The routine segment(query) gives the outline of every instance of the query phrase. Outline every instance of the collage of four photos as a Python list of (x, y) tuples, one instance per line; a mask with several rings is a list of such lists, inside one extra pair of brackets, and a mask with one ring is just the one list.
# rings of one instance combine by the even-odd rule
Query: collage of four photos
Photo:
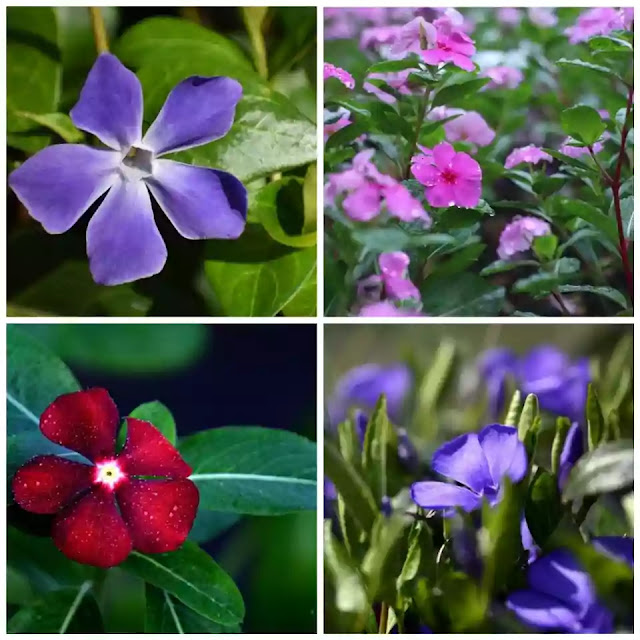
[(629, 7), (333, 7), (319, 5), (292, 7), (7, 6), (6, 19), (6, 579), (6, 634), (493, 634), (634, 632), (634, 12)]

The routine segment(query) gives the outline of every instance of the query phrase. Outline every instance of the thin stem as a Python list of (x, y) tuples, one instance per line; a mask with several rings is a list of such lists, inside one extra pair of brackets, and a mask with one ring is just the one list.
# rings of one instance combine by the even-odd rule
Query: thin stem
[(418, 143), (420, 131), (428, 111), (429, 97), (429, 90), (425, 89), (424, 95), (419, 105), (418, 109), (415, 132), (410, 146), (404, 174), (405, 179), (409, 179), (411, 174), (411, 161), (416, 151)]
[(564, 316), (571, 316), (572, 314), (566, 306), (562, 297), (558, 292), (552, 291), (551, 294), (554, 299), (558, 304)]
[(89, 10), (94, 39), (98, 54), (104, 53), (109, 51), (107, 32), (103, 17), (99, 7), (89, 7)]
[(386, 634), (388, 619), (388, 606), (384, 601), (381, 605), (379, 627), (379, 634)]
[(607, 184), (611, 184), (612, 180), (608, 173), (601, 164), (594, 153), (592, 145), (589, 145), (587, 148), (598, 169), (599, 169)]
[(629, 132), (628, 121), (633, 102), (633, 88), (629, 87), (624, 124), (621, 133), (620, 149), (617, 163), (613, 179), (610, 182), (612, 193), (617, 225), (620, 253), (623, 265), (628, 294), (632, 304), (634, 300), (633, 279), (633, 275), (629, 259), (627, 243), (624, 232), (624, 227), (622, 217), (621, 200), (620, 195), (622, 167), (624, 163), (626, 142)]
[(590, 509), (596, 501), (594, 497), (585, 497), (580, 508), (575, 517), (575, 521), (578, 526), (582, 525)]

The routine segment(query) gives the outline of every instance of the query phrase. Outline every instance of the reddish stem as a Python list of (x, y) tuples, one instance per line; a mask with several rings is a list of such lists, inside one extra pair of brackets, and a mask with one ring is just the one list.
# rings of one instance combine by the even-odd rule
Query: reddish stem
[(619, 241), (619, 246), (628, 293), (632, 304), (634, 299), (633, 276), (628, 254), (627, 240), (625, 239), (622, 215), (620, 194), (622, 167), (624, 162), (626, 141), (629, 132), (628, 121), (633, 101), (633, 97), (634, 89), (630, 87), (628, 93), (625, 118), (623, 127), (621, 133), (621, 140), (618, 160), (613, 178), (610, 181), (616, 218)]

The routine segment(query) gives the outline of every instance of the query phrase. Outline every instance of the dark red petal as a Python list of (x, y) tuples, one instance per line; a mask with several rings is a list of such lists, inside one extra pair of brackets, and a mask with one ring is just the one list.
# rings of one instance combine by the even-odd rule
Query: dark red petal
[(132, 548), (132, 540), (126, 525), (117, 509), (114, 494), (94, 486), (91, 491), (68, 506), (53, 520), (52, 535), (55, 545), (69, 558), (80, 563), (106, 568), (118, 565), (126, 559)]
[(191, 469), (183, 459), (173, 445), (163, 436), (161, 432), (148, 422), (133, 418), (127, 418), (127, 437), (125, 445), (118, 458), (127, 474), (137, 476), (160, 476), (174, 478), (187, 478), (191, 473)]
[(199, 502), (199, 492), (194, 483), (186, 479), (174, 480), (131, 480), (117, 489), (116, 494), (122, 515), (128, 526), (136, 550), (146, 553), (161, 553), (175, 550), (186, 540), (195, 518)]
[(40, 429), (45, 436), (52, 441), (79, 453), (94, 461), (114, 456), (116, 433), (119, 423), (118, 409), (105, 389), (97, 388), (85, 391), (76, 392), (60, 396), (42, 413), (40, 420)]
[(57, 456), (47, 455), (35, 457), (17, 470), (12, 480), (12, 489), (16, 502), (24, 509), (33, 513), (46, 514), (55, 513), (71, 501), (74, 496), (79, 492), (89, 488), (92, 483), (93, 467), (64, 459)]

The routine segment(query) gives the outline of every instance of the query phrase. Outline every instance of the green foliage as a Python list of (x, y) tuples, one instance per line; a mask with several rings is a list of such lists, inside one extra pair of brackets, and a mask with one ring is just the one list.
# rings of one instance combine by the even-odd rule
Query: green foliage
[(593, 145), (600, 138), (606, 127), (597, 111), (591, 107), (582, 105), (578, 105), (565, 110), (561, 113), (561, 123), (564, 130), (570, 136), (586, 145)]

